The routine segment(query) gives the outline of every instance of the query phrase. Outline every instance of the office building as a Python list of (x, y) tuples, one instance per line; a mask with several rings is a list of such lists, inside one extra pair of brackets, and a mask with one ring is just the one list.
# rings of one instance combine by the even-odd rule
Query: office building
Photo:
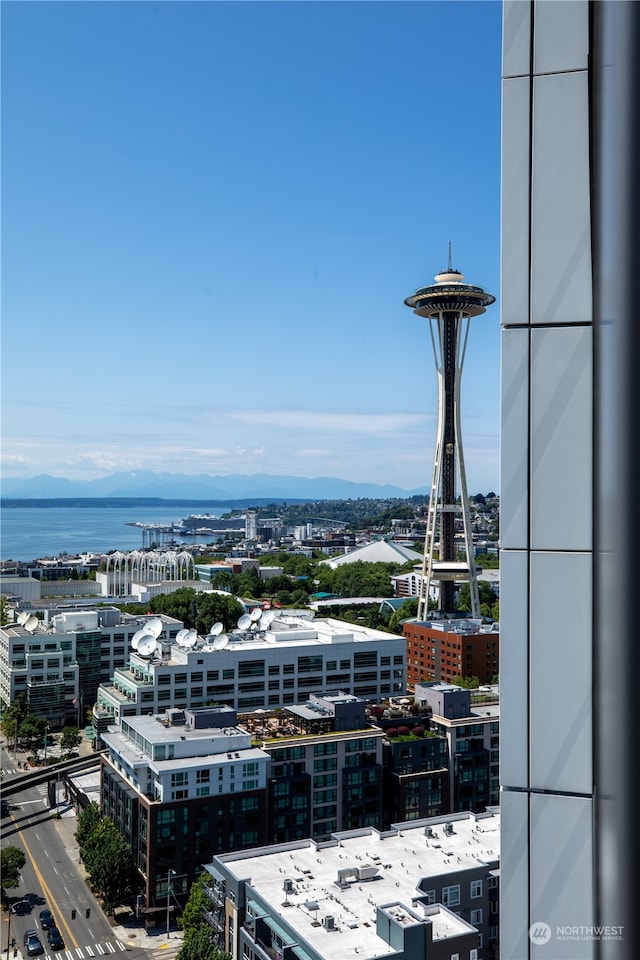
[(14, 702), (20, 694), (25, 694), (28, 711), (48, 719), (52, 727), (61, 727), (65, 722), (83, 727), (85, 713), (95, 702), (99, 685), (128, 661), (132, 637), (153, 619), (161, 622), (160, 639), (168, 645), (183, 625), (172, 617), (129, 616), (113, 606), (89, 610), (47, 611), (45, 620), (22, 614), (23, 623), (12, 623), (0, 628), (0, 696), (5, 703)]
[(382, 833), (372, 828), (335, 834), (329, 842), (319, 843), (307, 840), (217, 857), (206, 867), (209, 874), (207, 916), (221, 949), (227, 950), (234, 960), (272, 960), (278, 956), (292, 960), (348, 960), (386, 956), (401, 960), (452, 960), (484, 960), (497, 956), (499, 847), (500, 814), (494, 809), (481, 815), (461, 814), (397, 825)]
[(226, 704), (242, 712), (286, 706), (305, 701), (312, 692), (336, 693), (340, 691), (378, 702), (386, 697), (402, 695), (405, 688), (405, 642), (402, 637), (328, 618), (293, 616), (281, 614), (260, 630), (239, 629), (216, 643), (210, 642), (213, 638), (202, 638), (190, 649), (174, 643), (169, 649), (142, 656), (140, 651), (132, 653), (127, 667), (115, 670), (111, 681), (99, 687), (93, 723), (99, 735), (101, 725), (127, 716), (158, 713), (171, 706), (181, 709), (203, 706), (209, 703)]

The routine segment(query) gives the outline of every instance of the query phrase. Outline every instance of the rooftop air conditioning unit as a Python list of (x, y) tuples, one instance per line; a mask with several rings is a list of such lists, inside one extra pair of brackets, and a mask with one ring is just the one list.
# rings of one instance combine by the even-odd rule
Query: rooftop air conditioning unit
[(292, 893), (294, 889), (294, 887), (293, 880), (289, 879), (285, 879), (284, 884), (284, 891), (287, 893)]
[(326, 915), (322, 920), (322, 925), (328, 930), (335, 930), (335, 919), (333, 915)]

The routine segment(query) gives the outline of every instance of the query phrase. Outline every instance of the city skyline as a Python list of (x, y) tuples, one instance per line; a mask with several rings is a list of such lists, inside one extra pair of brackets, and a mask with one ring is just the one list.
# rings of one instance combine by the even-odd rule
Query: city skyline
[[(324, 476), (416, 488), (428, 485), (436, 422), (437, 392), (427, 333), (419, 319), (407, 314), (402, 300), (444, 268), (451, 240), (454, 265), (469, 281), (499, 295), (501, 4), (487, 1), (450, 3), (4, 3), (2, 13), (3, 79), (3, 478), (52, 475), (86, 480), (129, 469), (195, 474), (275, 474)], [(470, 490), (499, 489), (499, 309), (472, 323), (462, 388), (465, 455)]]

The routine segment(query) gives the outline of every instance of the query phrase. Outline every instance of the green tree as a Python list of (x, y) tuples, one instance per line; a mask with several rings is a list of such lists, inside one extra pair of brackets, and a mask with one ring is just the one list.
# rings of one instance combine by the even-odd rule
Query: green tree
[(0, 595), (0, 626), (5, 626), (9, 621), (9, 606), (7, 597), (4, 595)]
[(176, 960), (231, 960), (230, 954), (220, 951), (213, 941), (214, 931), (207, 925), (192, 928), (185, 931), (183, 943)]
[(63, 751), (72, 751), (81, 743), (82, 737), (77, 726), (70, 725), (66, 725), (63, 729), (60, 741), (60, 744)]
[(92, 834), (102, 819), (102, 814), (99, 806), (96, 802), (92, 802), (78, 815), (77, 825), (75, 836), (79, 846), (81, 855), (84, 860), (84, 850)]
[(408, 598), (402, 605), (391, 614), (388, 623), (388, 629), (392, 632), (398, 634), (402, 634), (402, 621), (416, 616), (418, 608), (418, 598)]
[(4, 893), (5, 889), (12, 889), (18, 886), (21, 878), (20, 873), (26, 862), (26, 857), (24, 852), (21, 848), (13, 846), (7, 846), (2, 849), (0, 855), (0, 875), (2, 878), (2, 898), (4, 901)]
[(107, 912), (112, 913), (115, 907), (122, 903), (137, 889), (138, 883), (137, 873), (130, 849), (109, 817), (102, 819), (91, 836), (89, 861), (85, 861), (91, 877), (93, 887), (102, 894)]
[(5, 709), (2, 716), (1, 727), (3, 735), (12, 743), (15, 739), (17, 731), (27, 715), (26, 698), (22, 695)]
[(203, 593), (198, 595), (196, 602), (197, 612), (195, 629), (202, 635), (206, 635), (214, 623), (221, 622), (226, 630), (230, 630), (236, 627), (237, 621), (244, 611), (243, 605), (233, 596), (214, 593)]
[(203, 911), (207, 909), (209, 901), (204, 889), (209, 874), (203, 872), (191, 886), (189, 897), (178, 923), (184, 931), (183, 945), (176, 960), (228, 960), (229, 955), (219, 950), (213, 942), (213, 930), (206, 921)]
[[(479, 598), (482, 616), (489, 616), (492, 605), (496, 602), (497, 598), (495, 591), (489, 584), (484, 581), (478, 581)], [(458, 590), (456, 601), (456, 611), (469, 611), (471, 607), (470, 588), (468, 583), (462, 583)], [(482, 606), (484, 605), (487, 612), (482, 613)]]
[(42, 740), (48, 723), (46, 718), (28, 714), (20, 724), (18, 731), (18, 737), (20, 742), (26, 742), (28, 749), (34, 749), (37, 744)]
[(451, 682), (455, 685), (469, 689), (476, 689), (480, 686), (480, 682), (478, 676), (455, 676)]

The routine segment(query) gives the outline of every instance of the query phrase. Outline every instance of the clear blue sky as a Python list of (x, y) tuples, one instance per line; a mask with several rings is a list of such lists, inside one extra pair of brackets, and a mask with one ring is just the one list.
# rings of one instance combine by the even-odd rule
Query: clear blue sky
[[(135, 468), (191, 474), (262, 473), (336, 477), (417, 488), (430, 482), (437, 394), (429, 328), (402, 301), (446, 265), (448, 240), (452, 240), (454, 264), (468, 280), (499, 294), (500, 84), (501, 3), (484, 2), (19, 2), (2, 2), (2, 421), (4, 478), (49, 474), (84, 480)], [(497, 489), (499, 434), (499, 302), (473, 323), (463, 376), (463, 432), (470, 493)]]

